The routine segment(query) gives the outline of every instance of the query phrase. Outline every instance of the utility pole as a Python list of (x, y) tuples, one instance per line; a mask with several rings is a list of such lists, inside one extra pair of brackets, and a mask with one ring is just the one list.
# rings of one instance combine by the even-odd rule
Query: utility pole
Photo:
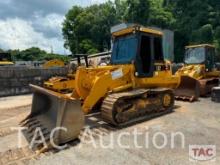
[(53, 54), (53, 46), (52, 45), (50, 46), (51, 50), (51, 54)]

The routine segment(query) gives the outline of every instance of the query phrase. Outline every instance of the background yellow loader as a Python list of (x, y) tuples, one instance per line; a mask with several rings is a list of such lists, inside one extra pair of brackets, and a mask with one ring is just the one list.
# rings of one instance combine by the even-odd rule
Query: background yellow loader
[[(53, 128), (58, 127), (63, 127), (67, 128), (67, 132), (58, 130), (54, 136), (54, 140), (56, 144), (64, 143), (77, 138), (84, 125), (84, 115), (92, 112), (96, 107), (100, 110), (102, 118), (106, 122), (116, 126), (124, 126), (147, 118), (165, 114), (172, 111), (174, 103), (174, 91), (170, 88), (176, 88), (180, 83), (180, 77), (172, 74), (170, 63), (165, 63), (162, 48), (162, 41), (163, 33), (159, 31), (147, 28), (137, 25), (133, 25), (119, 30), (112, 33), (113, 43), (113, 48), (111, 56), (111, 64), (107, 66), (99, 66), (94, 68), (78, 67), (76, 72), (74, 84), (74, 89), (71, 96), (59, 93), (37, 86), (31, 85), (34, 93), (31, 114), (21, 123), (28, 128), (29, 138), (33, 138), (34, 128), (38, 127), (42, 128), (44, 135), (49, 142), (50, 133)], [(41, 144), (35, 147), (42, 147)]]
[[(199, 96), (205, 96), (210, 93), (212, 88), (219, 85), (220, 71), (217, 70), (215, 66), (215, 47), (211, 45), (207, 44), (201, 44), (203, 45), (198, 45), (186, 46), (185, 50), (185, 57), (184, 61), (185, 65), (176, 72), (176, 76), (181, 76), (181, 83), (179, 87), (175, 90), (175, 94), (176, 98), (193, 100), (197, 100)], [(191, 89), (193, 90), (188, 90)]]
[(10, 53), (0, 53), (0, 66), (5, 66), (14, 65), (13, 61), (12, 63), (12, 58)]
[(56, 59), (52, 59), (54, 60), (50, 60), (44, 63), (43, 66), (44, 69), (53, 68), (60, 67), (64, 67), (65, 65), (65, 64), (62, 60)]

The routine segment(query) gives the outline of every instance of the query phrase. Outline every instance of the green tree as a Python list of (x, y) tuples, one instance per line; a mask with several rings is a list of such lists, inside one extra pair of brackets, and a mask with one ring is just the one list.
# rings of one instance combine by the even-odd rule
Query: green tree
[(25, 61), (31, 61), (40, 60), (44, 58), (42, 57), (46, 55), (46, 52), (36, 47), (32, 47), (32, 48), (27, 49), (19, 52), (16, 56), (17, 59), (21, 59)]
[(215, 31), (215, 37), (216, 43), (218, 44), (218, 48), (220, 45), (220, 26), (218, 26)]
[(117, 23), (115, 5), (111, 2), (106, 3), (98, 5), (94, 5), (84, 8), (82, 8), (75, 6), (66, 14), (64, 23), (63, 24), (63, 34), (65, 42), (65, 47), (69, 49), (73, 54), (78, 53), (91, 53), (102, 51), (106, 49), (110, 49), (110, 27)]
[(189, 43), (196, 44), (209, 43), (213, 43), (213, 28), (211, 24), (207, 24), (207, 25), (202, 26), (200, 29), (196, 30), (193, 31), (192, 34), (190, 41), (192, 41)]
[(154, 26), (174, 30), (175, 34), (175, 58), (176, 62), (181, 62), (183, 59), (185, 46), (191, 44), (206, 43), (215, 44), (220, 51), (220, 29), (220, 1), (212, 0), (134, 0), (115, 0), (115, 2), (108, 2), (103, 4), (90, 6), (85, 8), (74, 6), (67, 14), (63, 26), (63, 32), (66, 48), (70, 49), (72, 53), (92, 53), (102, 51), (109, 48), (111, 35), (109, 30), (111, 26), (121, 22), (136, 23), (148, 26)]
[(183, 60), (184, 48), (186, 45), (194, 43), (204, 43), (206, 42), (212, 44), (214, 40), (214, 38), (213, 33), (214, 35), (216, 25), (214, 25), (216, 14), (217, 16), (215, 7), (213, 7), (217, 4), (212, 0), (212, 4), (210, 0), (202, 0), (204, 1), (196, 0), (165, 0), (164, 4), (171, 10), (175, 19), (176, 20), (174, 26), (173, 24), (173, 28), (175, 31), (175, 55), (177, 60), (175, 61), (179, 62)]
[(127, 22), (138, 23), (143, 25), (147, 25), (149, 23), (150, 7), (150, 1), (148, 0), (127, 0), (127, 10), (125, 12), (124, 18)]
[(220, 26), (218, 26), (215, 31), (215, 36), (214, 34), (215, 38), (215, 41), (214, 39), (215, 45), (217, 48), (218, 52), (216, 56), (216, 58), (218, 61), (219, 63), (220, 61), (220, 52), (219, 54), (220, 50)]
[(126, 22), (125, 15), (126, 15), (125, 12), (127, 9), (127, 1), (125, 0), (115, 0), (115, 5), (116, 15), (116, 19), (120, 22)]
[(59, 59), (65, 62), (68, 62), (70, 59), (70, 57), (63, 55), (47, 53), (46, 51), (42, 50), (41, 49), (36, 47), (33, 47), (28, 49), (20, 51), (19, 49), (3, 51), (9, 53), (10, 53), (13, 61), (42, 61), (46, 60), (46, 61), (54, 59)]
[(65, 41), (64, 46), (70, 50), (72, 52), (78, 52), (78, 46), (79, 40), (78, 35), (76, 31), (77, 21), (77, 16), (81, 14), (83, 12), (83, 8), (76, 6), (75, 6), (66, 14), (65, 18), (66, 17), (65, 21), (64, 21), (62, 30), (63, 32), (63, 36)]
[(155, 26), (162, 28), (167, 28), (172, 29), (175, 22), (175, 18), (174, 18), (173, 14), (168, 7), (165, 6), (164, 1), (165, 0), (150, 0), (150, 9), (149, 24)]

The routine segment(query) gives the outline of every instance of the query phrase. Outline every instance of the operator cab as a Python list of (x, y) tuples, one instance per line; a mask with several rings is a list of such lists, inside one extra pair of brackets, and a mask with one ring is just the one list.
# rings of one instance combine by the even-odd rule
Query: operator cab
[(155, 30), (139, 26), (132, 26), (134, 27), (127, 28), (113, 33), (113, 47), (111, 59), (111, 63), (116, 65), (119, 64), (129, 64), (134, 63), (136, 69), (137, 77), (153, 77), (155, 69), (155, 63), (160, 62), (164, 62), (163, 50), (162, 43), (162, 36), (163, 36), (162, 32)]
[(185, 58), (184, 60), (185, 64), (189, 65), (196, 64), (205, 64), (206, 68), (210, 70), (212, 69), (215, 63), (214, 59), (215, 55), (215, 47), (212, 45), (207, 44), (204, 44), (200, 45), (186, 46), (185, 51)]

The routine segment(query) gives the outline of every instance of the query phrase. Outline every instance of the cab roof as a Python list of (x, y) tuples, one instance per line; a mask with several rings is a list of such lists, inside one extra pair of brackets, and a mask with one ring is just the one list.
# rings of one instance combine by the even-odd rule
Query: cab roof
[(147, 33), (155, 35), (158, 35), (163, 36), (163, 32), (162, 32), (158, 30), (153, 29), (141, 26), (136, 26), (138, 25), (122, 29), (118, 31), (112, 33), (112, 36), (116, 37), (132, 33), (136, 31)]
[(185, 49), (194, 48), (200, 47), (204, 47), (215, 48), (215, 46), (210, 44), (201, 44), (197, 45), (190, 45), (185, 47)]

